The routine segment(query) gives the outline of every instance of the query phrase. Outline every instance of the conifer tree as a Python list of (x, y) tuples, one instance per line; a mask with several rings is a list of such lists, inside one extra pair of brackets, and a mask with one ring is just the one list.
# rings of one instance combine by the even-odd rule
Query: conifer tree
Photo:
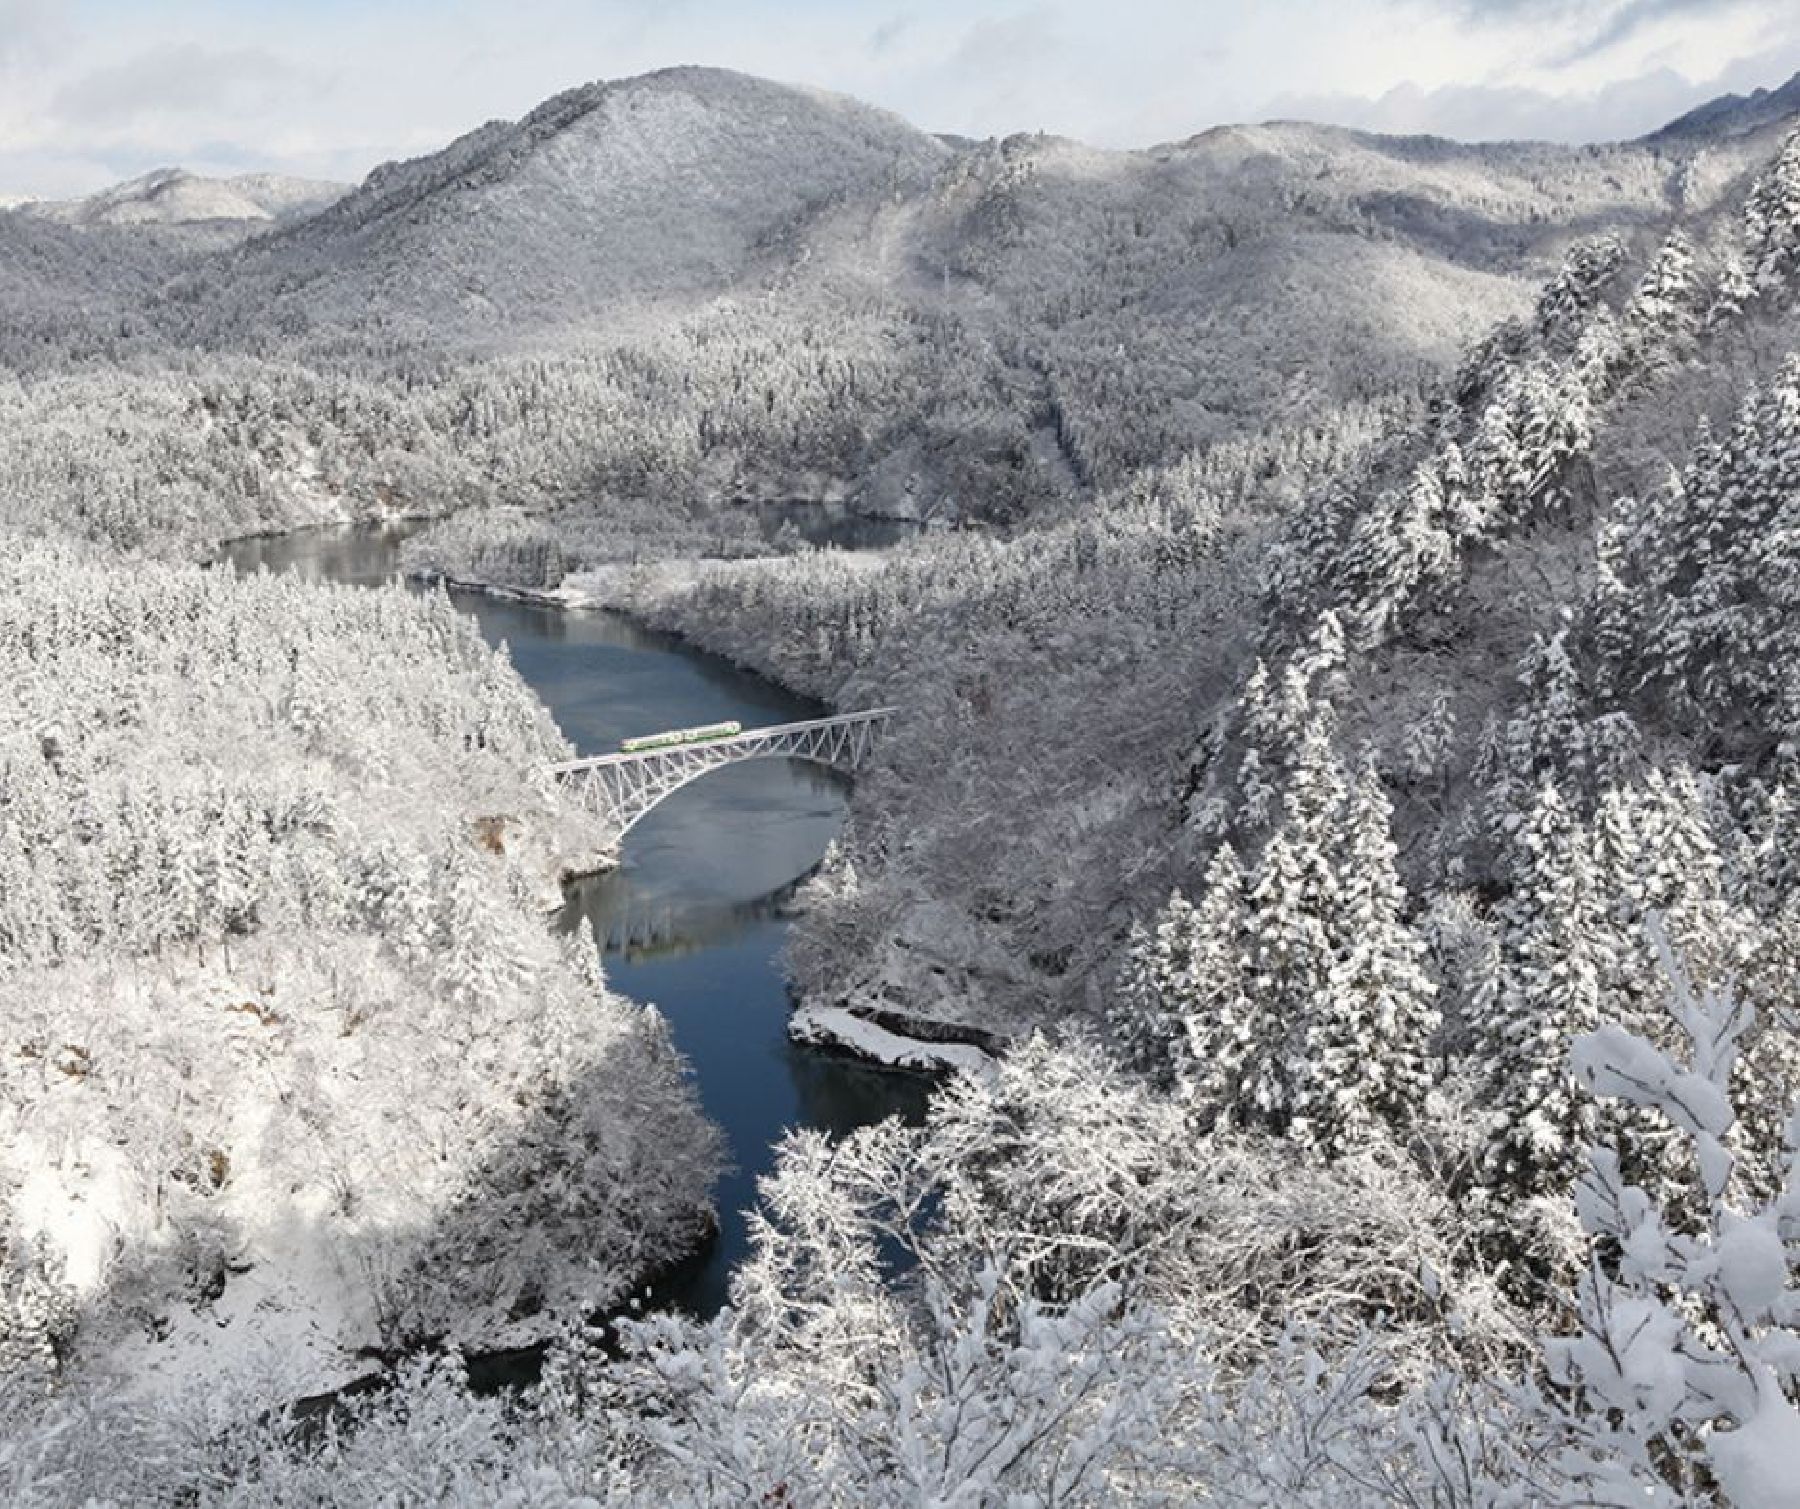
[(1626, 261), (1626, 246), (1616, 234), (1606, 233), (1578, 241), (1570, 247), (1558, 272), (1545, 287), (1537, 304), (1536, 317), (1540, 334), (1553, 347), (1571, 348), (1585, 318), (1597, 307), (1606, 288)]
[(1425, 715), (1408, 725), (1403, 738), (1403, 758), (1408, 778), (1421, 785), (1442, 780), (1455, 733), (1456, 720), (1447, 689), (1438, 689)]
[(1419, 1118), (1431, 1081), (1429, 1046), (1438, 1023), (1434, 985), (1424, 969), (1425, 945), (1404, 921), (1405, 892), (1396, 872), (1390, 806), (1372, 761), (1361, 770), (1344, 815), (1335, 922), (1340, 942), (1323, 991), (1315, 1000), (1304, 1025), (1292, 1135), (1330, 1159), (1357, 1148), (1382, 1126), (1400, 1132)]
[(1318, 865), (1288, 825), (1277, 832), (1264, 851), (1251, 897), (1254, 936), (1250, 984), (1263, 1034), (1253, 1068), (1246, 1078), (1247, 1116), (1274, 1130), (1285, 1131), (1294, 1109), (1294, 1084), (1300, 1070), (1301, 1033), (1308, 1014), (1328, 983), (1332, 959), (1332, 940), (1314, 880)]
[(1599, 1024), (1602, 985), (1611, 965), (1591, 834), (1572, 815), (1554, 786), (1545, 784), (1518, 837), (1512, 899), (1505, 918), (1498, 969), (1479, 1001), (1478, 1051), (1486, 1076), (1492, 1116), (1486, 1167), (1493, 1184), (1512, 1193), (1530, 1195), (1567, 1189), (1594, 1129), (1594, 1106), (1569, 1073), (1569, 1051), (1573, 1041)]
[(1331, 859), (1344, 798), (1343, 777), (1331, 745), (1329, 707), (1314, 708), (1302, 733), (1283, 799), (1283, 821), (1263, 852), (1249, 899), (1252, 940), (1248, 991), (1255, 1004), (1259, 1042), (1252, 1063), (1239, 1076), (1245, 1087), (1244, 1114), (1273, 1130), (1285, 1131), (1294, 1112), (1295, 1087), (1302, 1074), (1306, 1026), (1327, 988), (1337, 947), (1338, 876)]
[(1692, 241), (1678, 228), (1669, 235), (1639, 281), (1622, 314), (1625, 355), (1654, 370), (1668, 366), (1673, 354), (1686, 345), (1699, 324), (1702, 292)]
[(1196, 937), (1196, 908), (1178, 891), (1174, 891), (1147, 930), (1140, 923), (1133, 926), (1127, 957), (1109, 1020), (1113, 1038), (1122, 1058), (1140, 1071), (1165, 1081), (1174, 1074), (1178, 1048), (1185, 1034), (1184, 1013)]
[(1595, 584), (1587, 608), (1587, 630), (1593, 653), (1597, 690), (1606, 695), (1618, 695), (1634, 683), (1642, 637), (1640, 608), (1626, 581), (1629, 519), (1634, 505), (1627, 499), (1614, 504), (1614, 517), (1602, 524), (1596, 534)]
[(1747, 397), (1728, 437), (1720, 441), (1703, 434), (1677, 485), (1645, 515), (1632, 545), (1645, 600), (1654, 603), (1648, 646), (1654, 671), (1683, 687), (1702, 707), (1741, 722), (1746, 709), (1758, 709), (1766, 727), (1791, 727), (1800, 710), (1800, 681), (1793, 669), (1800, 654), (1800, 616), (1794, 612), (1795, 539), (1800, 536), (1800, 357), (1790, 357), (1771, 384)]
[(1220, 1124), (1244, 1121), (1253, 1099), (1251, 1065), (1267, 1043), (1266, 1024), (1248, 987), (1249, 939), (1245, 874), (1234, 849), (1227, 843), (1218, 849), (1208, 867), (1200, 903), (1194, 910), (1191, 950), (1180, 1001), (1181, 1033), (1175, 1080), (1180, 1097)]
[(1773, 162), (1753, 185), (1745, 206), (1745, 245), (1749, 279), (1756, 292), (1773, 296), (1800, 272), (1800, 128), (1789, 133)]

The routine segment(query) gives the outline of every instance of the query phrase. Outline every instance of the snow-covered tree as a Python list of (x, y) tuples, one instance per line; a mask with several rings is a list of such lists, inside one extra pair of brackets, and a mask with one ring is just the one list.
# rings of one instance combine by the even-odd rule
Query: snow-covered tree
[(1790, 357), (1774, 380), (1746, 398), (1728, 436), (1720, 441), (1702, 437), (1678, 482), (1646, 511), (1632, 548), (1641, 590), (1653, 604), (1642, 675), (1680, 688), (1716, 716), (1758, 711), (1758, 725), (1772, 729), (1788, 726), (1800, 704), (1800, 687), (1790, 672), (1795, 646), (1791, 602), (1797, 578), (1792, 544), (1800, 494), (1800, 357)]
[(1438, 1023), (1434, 985), (1424, 969), (1425, 946), (1404, 920), (1406, 895), (1395, 871), (1395, 850), (1390, 832), (1391, 809), (1372, 761), (1359, 774), (1345, 814), (1336, 924), (1341, 939), (1321, 996), (1310, 1005), (1301, 1037), (1291, 1136), (1331, 1158), (1355, 1150), (1379, 1132), (1403, 1132), (1421, 1118), (1432, 1077), (1429, 1049)]
[(1745, 205), (1745, 249), (1749, 279), (1754, 289), (1765, 296), (1778, 296), (1800, 270), (1800, 129), (1790, 132), (1770, 166), (1753, 185)]
[(1242, 1118), (1251, 1103), (1251, 1066), (1264, 1047), (1270, 1023), (1264, 1020), (1246, 979), (1251, 947), (1244, 872), (1234, 849), (1227, 843), (1217, 850), (1209, 865), (1193, 920), (1192, 942), (1180, 1005), (1182, 1030), (1175, 1052), (1175, 1078), (1179, 1095), (1205, 1115), (1227, 1122)]
[(1789, 1121), (1783, 1180), (1772, 1197), (1747, 1194), (1734, 1177), (1732, 1072), (1754, 1012), (1723, 990), (1694, 988), (1665, 954), (1670, 1014), (1682, 1042), (1668, 1050), (1610, 1023), (1582, 1036), (1574, 1045), (1573, 1066), (1592, 1094), (1616, 1099), (1663, 1120), (1689, 1150), (1695, 1186), (1681, 1206), (1630, 1182), (1618, 1148), (1595, 1147), (1577, 1189), (1577, 1207), (1595, 1252), (1577, 1288), (1574, 1333), (1545, 1341), (1545, 1361), (1556, 1393), (1544, 1409), (1564, 1448), (1565, 1471), (1597, 1501), (1687, 1503), (1714, 1496), (1738, 1506), (1787, 1504), (1795, 1498), (1794, 1464), (1800, 1453), (1800, 1314), (1795, 1302), (1794, 1202), (1800, 1199), (1800, 1120)]
[(1109, 1014), (1112, 1039), (1126, 1060), (1142, 1070), (1165, 1078), (1174, 1072), (1177, 1050), (1183, 1038), (1198, 941), (1198, 919), (1195, 907), (1177, 890), (1157, 914), (1148, 929), (1134, 925), (1116, 996)]
[(1531, 1195), (1566, 1190), (1595, 1125), (1591, 1101), (1574, 1082), (1567, 1062), (1571, 1043), (1599, 1025), (1603, 983), (1611, 961), (1597, 866), (1588, 830), (1571, 815), (1555, 787), (1545, 786), (1515, 841), (1516, 862), (1512, 899), (1504, 919), (1500, 959), (1479, 1005), (1476, 1052), (1492, 1113), (1486, 1172), (1495, 1185), (1515, 1195)]

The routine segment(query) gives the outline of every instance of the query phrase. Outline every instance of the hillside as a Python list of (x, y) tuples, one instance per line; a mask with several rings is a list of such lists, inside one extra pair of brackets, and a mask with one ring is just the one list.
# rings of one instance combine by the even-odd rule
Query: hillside
[(0, 212), (0, 367), (14, 372), (72, 366), (100, 351), (113, 353), (134, 334), (150, 329), (149, 311), (158, 293), (181, 263), (166, 245), (108, 227), (88, 234), (32, 215), (25, 209)]
[(544, 928), (541, 905), (561, 863), (583, 860), (601, 837), (524, 774), (569, 747), (529, 690), (446, 600), (117, 560), (14, 542), (0, 571), (0, 1011), (8, 1048), (0, 1064), (0, 1395), (47, 1360), (67, 1377), (236, 1395), (253, 1412), (358, 1376), (370, 1351), (443, 1336), (490, 1347), (518, 1343), (546, 1326), (539, 1309), (611, 1305), (656, 1264), (683, 1251), (706, 1216), (714, 1141), (656, 1017), (604, 990), (591, 949), (567, 946)]

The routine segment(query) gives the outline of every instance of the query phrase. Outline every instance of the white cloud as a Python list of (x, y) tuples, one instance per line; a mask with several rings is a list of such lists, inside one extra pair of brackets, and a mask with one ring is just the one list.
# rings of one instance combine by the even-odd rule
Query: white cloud
[(267, 107), (272, 100), (290, 98), (303, 72), (274, 53), (261, 48), (213, 49), (193, 41), (158, 45), (119, 63), (78, 75), (57, 89), (50, 106), (58, 121), (76, 130), (91, 125), (117, 127), (173, 115), (213, 117)]
[(1521, 82), (1455, 83), (1428, 89), (1406, 82), (1375, 96), (1345, 92), (1295, 93), (1273, 97), (1269, 114), (1284, 118), (1326, 119), (1360, 128), (1399, 134), (1437, 134), (1463, 139), (1543, 139), (1585, 142), (1623, 138), (1647, 133), (1702, 103), (1726, 93), (1743, 93), (1780, 84), (1800, 70), (1800, 26), (1784, 34), (1758, 35), (1740, 56), (1685, 73), (1665, 48), (1636, 61), (1639, 70), (1589, 88), (1579, 84), (1557, 89), (1555, 78), (1536, 70), (1520, 70)]
[(1777, 84), (1800, 65), (1800, 7), (1791, 0), (1260, 0), (705, 0), (163, 0), (0, 0), (0, 192), (80, 192), (159, 163), (245, 165), (354, 178), (382, 159), (429, 150), (494, 116), (516, 116), (562, 87), (688, 61), (714, 64), (855, 93), (932, 129), (983, 135), (1044, 128), (1112, 146), (1184, 136), (1223, 121), (1300, 115), (1371, 127), (1466, 136), (1541, 135), (1585, 140), (1639, 132), (1723, 90)]

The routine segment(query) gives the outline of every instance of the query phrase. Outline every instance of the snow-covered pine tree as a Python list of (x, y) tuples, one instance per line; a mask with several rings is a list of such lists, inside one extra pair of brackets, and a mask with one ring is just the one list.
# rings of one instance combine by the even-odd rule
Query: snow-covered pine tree
[(1361, 769), (1344, 813), (1337, 879), (1337, 952), (1322, 995), (1313, 1002), (1302, 1032), (1291, 1136), (1329, 1159), (1356, 1150), (1382, 1129), (1403, 1131), (1419, 1119), (1432, 1078), (1429, 1048), (1438, 1024), (1434, 984), (1424, 970), (1425, 946), (1403, 919), (1407, 896), (1396, 872), (1390, 806), (1372, 760)]
[(1651, 672), (1674, 682), (1716, 716), (1757, 743), (1800, 720), (1800, 677), (1793, 671), (1800, 654), (1800, 615), (1794, 611), (1800, 567), (1795, 541), (1800, 538), (1800, 356), (1792, 356), (1767, 387), (1747, 397), (1727, 438), (1716, 442), (1703, 433), (1678, 483), (1645, 514), (1631, 544), (1643, 600), (1653, 604), (1648, 650)]
[(1568, 1066), (1569, 1045), (1599, 1023), (1602, 986), (1611, 965), (1597, 866), (1589, 832), (1571, 813), (1555, 787), (1546, 783), (1516, 839), (1512, 895), (1504, 918), (1499, 967), (1477, 1000), (1477, 1053), (1492, 1114), (1485, 1167), (1490, 1184), (1508, 1194), (1526, 1196), (1567, 1190), (1595, 1125), (1592, 1102), (1573, 1081)]
[(1553, 348), (1571, 349), (1587, 316), (1598, 307), (1605, 290), (1628, 259), (1625, 245), (1617, 235), (1609, 232), (1579, 240), (1570, 247), (1558, 272), (1545, 287), (1538, 300), (1535, 317), (1540, 336)]
[(1192, 947), (1183, 984), (1180, 1012), (1183, 1031), (1176, 1059), (1177, 1093), (1203, 1118), (1222, 1125), (1243, 1121), (1253, 1101), (1251, 1064), (1267, 1042), (1267, 1026), (1247, 985), (1250, 940), (1244, 870), (1232, 845), (1224, 844), (1215, 852), (1207, 870), (1202, 894), (1193, 916)]
[(495, 1000), (518, 985), (528, 966), (517, 954), (514, 935), (505, 924), (502, 899), (496, 892), (504, 877), (489, 871), (482, 857), (471, 846), (450, 848), (444, 861), (450, 877), (436, 932), (442, 943), (435, 961), (436, 974), (455, 1002), (466, 1007)]
[(1456, 720), (1448, 691), (1440, 688), (1434, 695), (1425, 715), (1408, 724), (1402, 738), (1401, 756), (1406, 777), (1416, 787), (1438, 786), (1440, 790), (1447, 775), (1446, 766), (1455, 736)]
[(1238, 780), (1242, 795), (1238, 811), (1239, 821), (1244, 828), (1253, 832), (1266, 827), (1273, 815), (1277, 791), (1270, 780), (1260, 751), (1252, 746), (1245, 751), (1240, 763)]
[(1197, 909), (1178, 891), (1174, 891), (1148, 928), (1134, 923), (1124, 968), (1108, 1014), (1111, 1037), (1122, 1059), (1139, 1071), (1166, 1082), (1174, 1075), (1185, 1033), (1184, 1019), (1197, 935)]
[(1692, 242), (1679, 228), (1671, 232), (1641, 277), (1623, 311), (1621, 319), (1622, 355), (1645, 372), (1663, 370), (1688, 346), (1700, 322), (1705, 294)]
[(1253, 939), (1250, 985), (1265, 1032), (1248, 1076), (1246, 1117), (1272, 1129), (1284, 1131), (1293, 1112), (1293, 1083), (1299, 1068), (1299, 1027), (1308, 1008), (1326, 986), (1331, 962), (1331, 935), (1316, 908), (1311, 876), (1317, 867), (1302, 851), (1298, 838), (1285, 826), (1274, 835), (1263, 853), (1250, 895)]
[(1612, 517), (1601, 524), (1595, 535), (1595, 582), (1586, 607), (1584, 628), (1587, 642), (1591, 647), (1596, 689), (1602, 696), (1617, 697), (1632, 684), (1643, 637), (1643, 608), (1627, 584), (1629, 536), (1636, 503), (1628, 499), (1614, 502)]
[(16, 1238), (0, 1244), (0, 1393), (25, 1387), (43, 1390), (53, 1387), (77, 1326), (79, 1308), (76, 1295), (47, 1264), (45, 1256), (30, 1243)]
[(1253, 1063), (1243, 1071), (1248, 1097), (1243, 1114), (1276, 1131), (1285, 1131), (1294, 1110), (1294, 1088), (1301, 1074), (1305, 1025), (1325, 991), (1336, 952), (1338, 879), (1331, 857), (1344, 796), (1343, 776), (1331, 744), (1330, 708), (1325, 704), (1313, 709), (1304, 729), (1283, 797), (1283, 819), (1264, 851), (1250, 892), (1251, 964), (1248, 988), (1258, 1016), (1260, 1040)]
[(1573, 800), (1587, 801), (1591, 796), (1590, 725), (1586, 719), (1587, 696), (1568, 641), (1568, 630), (1560, 629), (1551, 636), (1536, 635), (1518, 667), (1523, 704), (1503, 723), (1496, 722), (1484, 739), (1476, 763), (1476, 780), (1487, 788), (1489, 820), (1502, 837), (1517, 824), (1519, 811), (1531, 805), (1543, 782), (1554, 783)]
[(1752, 187), (1745, 205), (1745, 249), (1749, 282), (1758, 294), (1777, 297), (1800, 271), (1800, 128), (1790, 132), (1773, 161)]

